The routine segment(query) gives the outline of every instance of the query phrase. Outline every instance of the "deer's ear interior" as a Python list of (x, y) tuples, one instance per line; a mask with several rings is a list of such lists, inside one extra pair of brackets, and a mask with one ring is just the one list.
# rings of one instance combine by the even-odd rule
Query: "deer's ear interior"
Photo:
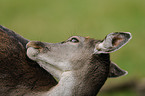
[(111, 33), (106, 36), (106, 37), (101, 43), (97, 44), (96, 45), (94, 51), (95, 54), (106, 53), (110, 53), (115, 51), (119, 49), (124, 45), (130, 40), (132, 36), (131, 37), (131, 33), (127, 32), (114, 32), (116, 33)]
[(111, 78), (113, 78), (123, 76), (128, 74), (128, 72), (118, 67), (115, 63), (111, 62), (110, 64), (110, 68), (108, 77)]

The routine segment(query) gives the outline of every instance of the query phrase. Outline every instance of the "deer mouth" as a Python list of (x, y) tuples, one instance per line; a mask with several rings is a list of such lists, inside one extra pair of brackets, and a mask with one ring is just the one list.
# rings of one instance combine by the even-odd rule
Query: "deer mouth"
[(26, 46), (27, 50), (27, 56), (32, 59), (35, 60), (34, 57), (35, 57), (40, 53), (44, 53), (51, 50), (49, 49), (51, 48), (46, 47), (45, 44), (39, 41), (31, 41), (29, 42), (28, 42)]

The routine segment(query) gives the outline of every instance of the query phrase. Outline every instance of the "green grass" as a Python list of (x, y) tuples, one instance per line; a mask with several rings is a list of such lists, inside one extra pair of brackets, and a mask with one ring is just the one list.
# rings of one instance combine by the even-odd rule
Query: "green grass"
[[(111, 59), (115, 62), (122, 68), (128, 71), (130, 73), (125, 77), (120, 78), (112, 80), (112, 82), (117, 82), (118, 80), (122, 81), (123, 80), (129, 79), (135, 76), (138, 78), (141, 78), (145, 76), (145, 62), (144, 58), (145, 48), (145, 9), (145, 0), (0, 0), (0, 24), (9, 28), (20, 34), (22, 36), (31, 40), (37, 40), (47, 42), (59, 42), (64, 40), (68, 38), (69, 36), (74, 35), (89, 36), (98, 39), (102, 39), (108, 34), (112, 32), (121, 31), (127, 31), (132, 33), (133, 37), (131, 41), (125, 46), (121, 49), (116, 52), (111, 54)], [(126, 94), (126, 96), (133, 96), (131, 91), (120, 93), (121, 94)], [(113, 95), (118, 93), (113, 92), (111, 96), (122, 96), (124, 95)], [(109, 96), (111, 95), (102, 95), (105, 96)], [(127, 94), (130, 93), (130, 95)]]
[(103, 94), (105, 93), (100, 94), (99, 92), (99, 96), (138, 96), (134, 91), (130, 90), (127, 90), (125, 91), (112, 92), (108, 93), (110, 94), (107, 93)]

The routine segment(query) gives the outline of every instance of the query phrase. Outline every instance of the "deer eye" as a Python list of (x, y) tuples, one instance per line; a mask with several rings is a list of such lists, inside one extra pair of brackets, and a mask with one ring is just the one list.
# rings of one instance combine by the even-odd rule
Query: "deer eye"
[(80, 41), (76, 38), (73, 38), (68, 41), (75, 43), (78, 43)]

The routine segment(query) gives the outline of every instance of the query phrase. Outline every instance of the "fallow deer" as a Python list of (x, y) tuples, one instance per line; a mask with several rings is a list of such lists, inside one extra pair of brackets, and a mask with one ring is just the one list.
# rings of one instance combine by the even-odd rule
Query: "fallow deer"
[(104, 40), (96, 40), (91, 38), (78, 36), (73, 36), (68, 39), (68, 40), (58, 43), (48, 43), (37, 41), (30, 41), (27, 45), (27, 56), (34, 61), (35, 61), (55, 78), (58, 80), (58, 84), (50, 89), (50, 90), (43, 92), (37, 92), (29, 93), (26, 95), (37, 96), (96, 96), (108, 77), (117, 77), (122, 76), (127, 74), (127, 71), (125, 71), (120, 68), (110, 60), (110, 56), (109, 53), (111, 53), (119, 49), (128, 42), (131, 38), (131, 33), (127, 32), (114, 32), (116, 33), (111, 33), (106, 36)]

